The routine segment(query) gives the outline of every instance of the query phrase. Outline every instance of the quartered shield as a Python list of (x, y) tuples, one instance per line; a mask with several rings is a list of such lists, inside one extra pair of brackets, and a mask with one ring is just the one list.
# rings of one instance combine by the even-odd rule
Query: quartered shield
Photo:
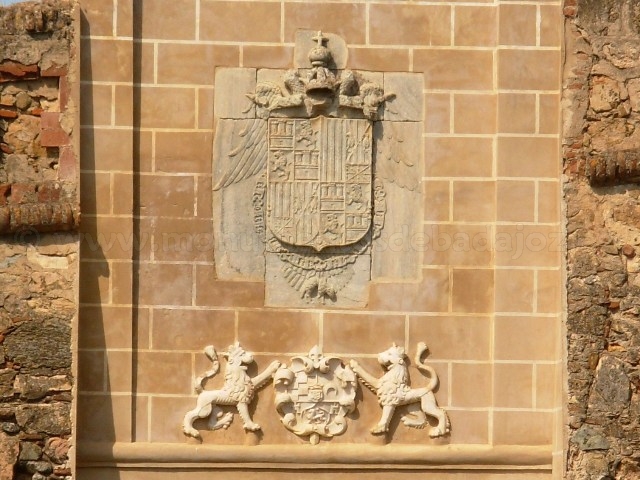
[(337, 119), (322, 117), (310, 119), (273, 118), (268, 120), (267, 207), (267, 225), (272, 235), (284, 243), (299, 246), (309, 246), (319, 251), (326, 247), (345, 246), (357, 242), (367, 234), (371, 225), (372, 197), (372, 127), (370, 121), (359, 119)]

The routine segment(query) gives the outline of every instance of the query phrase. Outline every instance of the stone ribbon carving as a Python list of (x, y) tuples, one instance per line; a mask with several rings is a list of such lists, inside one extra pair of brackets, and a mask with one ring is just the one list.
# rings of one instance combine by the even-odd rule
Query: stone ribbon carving
[(298, 436), (310, 436), (310, 442), (315, 445), (319, 442), (320, 437), (330, 438), (343, 433), (347, 427), (346, 416), (355, 409), (355, 400), (357, 381), (354, 372), (337, 357), (325, 357), (318, 346), (314, 346), (307, 356), (293, 357), (290, 367), (282, 367), (274, 375), (275, 405), (284, 426)]

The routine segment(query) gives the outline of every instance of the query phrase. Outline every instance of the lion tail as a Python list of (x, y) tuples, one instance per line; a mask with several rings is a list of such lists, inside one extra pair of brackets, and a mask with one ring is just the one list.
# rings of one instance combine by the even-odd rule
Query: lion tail
[(433, 368), (425, 364), (422, 360), (422, 356), (428, 351), (428, 347), (424, 342), (420, 342), (417, 347), (415, 359), (416, 367), (421, 371), (429, 376), (429, 383), (426, 388), (430, 391), (432, 391), (438, 386), (439, 380), (437, 374)]
[(197, 394), (201, 393), (204, 389), (204, 381), (212, 377), (218, 373), (220, 366), (215, 348), (211, 345), (205, 347), (204, 352), (207, 357), (212, 363), (212, 368), (208, 370), (202, 375), (196, 378), (195, 383), (195, 390)]

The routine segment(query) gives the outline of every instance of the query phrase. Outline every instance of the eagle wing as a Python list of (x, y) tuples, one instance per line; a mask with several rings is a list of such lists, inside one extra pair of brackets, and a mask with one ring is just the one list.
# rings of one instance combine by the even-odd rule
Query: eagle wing
[(268, 154), (267, 145), (267, 121), (263, 119), (253, 119), (247, 121), (243, 129), (236, 134), (234, 129), (231, 137), (232, 149), (227, 156), (232, 160), (228, 169), (221, 177), (212, 190), (218, 190), (251, 177), (262, 171), (265, 167)]
[(404, 140), (391, 123), (384, 126), (384, 134), (379, 136), (376, 160), (376, 174), (388, 181), (394, 183), (398, 186), (412, 191), (416, 190), (419, 184), (420, 180), (418, 160), (409, 157), (407, 148), (403, 146)]

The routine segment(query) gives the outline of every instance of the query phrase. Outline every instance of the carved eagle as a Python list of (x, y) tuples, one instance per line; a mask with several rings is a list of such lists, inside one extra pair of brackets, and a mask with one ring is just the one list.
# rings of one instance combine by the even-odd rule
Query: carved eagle
[(262, 119), (246, 120), (246, 124), (239, 133), (235, 136), (235, 127), (232, 136), (232, 149), (228, 154), (234, 161), (212, 189), (216, 191), (235, 183), (248, 179), (263, 171), (266, 165), (268, 144), (267, 135), (267, 121)]
[[(231, 140), (233, 149), (228, 153), (228, 157), (233, 160), (228, 168), (213, 187), (214, 191), (250, 178), (264, 171), (267, 162), (268, 154), (267, 120), (258, 118), (256, 119), (242, 120), (246, 122), (241, 130), (237, 133), (233, 131)], [(385, 136), (385, 142), (376, 141), (380, 146), (376, 150), (374, 175), (403, 188), (413, 191), (419, 186), (420, 176), (416, 174), (414, 167), (416, 162), (405, 155), (401, 146), (404, 141), (391, 122), (385, 122), (384, 129), (379, 136)]]

